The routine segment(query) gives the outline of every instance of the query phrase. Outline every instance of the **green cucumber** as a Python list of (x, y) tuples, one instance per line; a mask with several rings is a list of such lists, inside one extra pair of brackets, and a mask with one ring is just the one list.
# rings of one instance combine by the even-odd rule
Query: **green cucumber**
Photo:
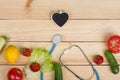
[(55, 71), (55, 80), (63, 80), (62, 69), (60, 64), (58, 63), (54, 63)]
[(105, 53), (105, 55), (110, 65), (112, 72), (112, 73), (116, 74), (119, 73), (119, 66), (113, 54), (108, 50), (106, 50)]
[(7, 37), (5, 36), (0, 36), (0, 52), (1, 52), (7, 41)]

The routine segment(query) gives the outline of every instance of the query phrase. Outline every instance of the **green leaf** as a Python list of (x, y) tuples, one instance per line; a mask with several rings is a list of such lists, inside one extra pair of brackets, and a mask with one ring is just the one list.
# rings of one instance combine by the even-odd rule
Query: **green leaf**
[(52, 61), (52, 58), (48, 50), (46, 50), (39, 48), (37, 48), (33, 50), (31, 54), (31, 62), (38, 62), (41, 66), (41, 70), (39, 71), (44, 72), (49, 72), (53, 70), (54, 68)]

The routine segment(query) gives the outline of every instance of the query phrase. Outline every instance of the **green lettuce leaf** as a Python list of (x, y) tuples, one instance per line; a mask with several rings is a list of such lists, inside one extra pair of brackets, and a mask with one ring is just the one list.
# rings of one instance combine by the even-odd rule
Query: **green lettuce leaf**
[(48, 50), (46, 50), (39, 48), (37, 48), (33, 50), (31, 54), (31, 59), (30, 57), (31, 62), (38, 62), (41, 66), (41, 67), (40, 71), (43, 72), (49, 72), (53, 70), (54, 68), (54, 66), (52, 62), (52, 58)]
[(53, 63), (49, 62), (51, 63), (45, 63), (45, 64), (41, 66), (43, 67), (39, 70), (42, 72), (49, 72), (54, 70), (54, 66)]

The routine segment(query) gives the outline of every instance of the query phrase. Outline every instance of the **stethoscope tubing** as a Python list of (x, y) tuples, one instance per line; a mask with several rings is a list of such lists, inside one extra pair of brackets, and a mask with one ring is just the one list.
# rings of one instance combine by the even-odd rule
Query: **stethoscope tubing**
[(56, 47), (56, 44), (54, 43), (50, 51), (50, 54), (51, 56), (54, 51)]
[[(54, 43), (50, 51), (50, 54), (51, 56), (54, 51), (56, 47), (56, 44)], [(40, 74), (40, 80), (44, 80), (44, 73), (42, 71)]]
[[(99, 74), (90, 61), (82, 49), (77, 45), (73, 45), (71, 46), (60, 55), (59, 60), (62, 66), (63, 66), (68, 70), (75, 76), (79, 79), (82, 80), (91, 80), (91, 79), (94, 75), (95, 73), (97, 80), (100, 80), (100, 78)], [(84, 79), (79, 76), (71, 70), (66, 66), (63, 64), (61, 59), (63, 55), (69, 52), (72, 47), (76, 47), (79, 48), (79, 49), (83, 54), (86, 59), (92, 68), (93, 70), (93, 74), (90, 79)]]
[(100, 80), (100, 77), (98, 72), (93, 66), (93, 70), (96, 76), (97, 80)]
[[(80, 49), (85, 57), (92, 67), (97, 79), (98, 80), (100, 80), (100, 78), (99, 74), (95, 68), (94, 68), (92, 64), (89, 60), (88, 58), (84, 52), (79, 46), (75, 45), (72, 45), (75, 46)], [(67, 66), (63, 65), (66, 69), (67, 69), (78, 78), (81, 80), (85, 80), (84, 79), (75, 74), (72, 70), (70, 70)], [(56, 44), (53, 44), (52, 49), (51, 47), (50, 54), (52, 55), (53, 52), (56, 47)], [(44, 76), (42, 71), (40, 74), (40, 79), (43, 80), (44, 80), (43, 77)], [(62, 57), (64, 53), (59, 57), (59, 62), (60, 60), (61, 64), (63, 64), (61, 60), (61, 56)], [(73, 47), (71, 46), (71, 47), (69, 49)]]

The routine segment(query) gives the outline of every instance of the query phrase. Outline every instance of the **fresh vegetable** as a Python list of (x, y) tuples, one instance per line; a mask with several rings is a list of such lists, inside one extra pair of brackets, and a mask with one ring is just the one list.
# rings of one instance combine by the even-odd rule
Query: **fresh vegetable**
[(13, 67), (15, 68), (10, 69), (7, 74), (7, 76), (8, 80), (23, 80), (23, 75), (22, 71), (18, 68), (17, 68)]
[(120, 36), (116, 35), (112, 36), (109, 38), (107, 45), (108, 43), (108, 49), (113, 53), (120, 53)]
[(33, 50), (31, 54), (31, 62), (36, 62), (40, 64), (41, 66), (41, 67), (40, 71), (43, 72), (49, 72), (53, 70), (54, 68), (54, 66), (52, 62), (51, 56), (48, 50), (46, 50), (39, 48), (37, 48)]
[(40, 64), (36, 62), (32, 62), (30, 65), (30, 67), (31, 71), (36, 72), (40, 70)]
[(100, 55), (96, 55), (94, 59), (94, 62), (99, 65), (103, 63), (103, 57)]
[(16, 63), (19, 57), (19, 50), (16, 46), (12, 45), (11, 45), (6, 48), (4, 53), (5, 57), (5, 58), (9, 63), (14, 64)]
[(55, 80), (63, 80), (62, 69), (60, 64), (58, 63), (54, 63), (55, 71)]
[(1, 52), (3, 48), (7, 41), (7, 37), (5, 36), (1, 36), (0, 39), (0, 52)]
[(27, 48), (21, 48), (21, 50), (20, 50), (23, 55), (27, 57), (31, 56), (31, 49)]
[(27, 79), (28, 80), (37, 80), (40, 73), (39, 71), (35, 72), (31, 71), (30, 66), (30, 64), (29, 64), (25, 66), (23, 70), (25, 74), (25, 80)]
[(53, 62), (45, 62), (41, 67), (40, 71), (43, 72), (49, 72), (54, 70), (54, 66)]
[(108, 50), (106, 52), (105, 50), (105, 55), (111, 67), (112, 72), (115, 74), (119, 73), (119, 67), (117, 62), (113, 54)]

